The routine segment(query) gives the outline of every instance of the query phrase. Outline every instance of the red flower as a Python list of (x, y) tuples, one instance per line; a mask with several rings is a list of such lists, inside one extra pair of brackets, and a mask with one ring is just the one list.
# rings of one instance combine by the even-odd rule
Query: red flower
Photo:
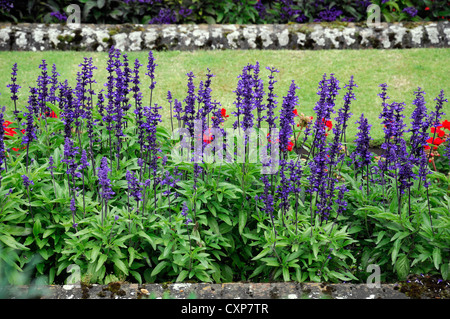
[(442, 140), (442, 139), (438, 137), (433, 140), (433, 139), (431, 136), (427, 141), (428, 143), (438, 146), (444, 142), (446, 141), (444, 140)]
[(431, 8), (427, 7), (426, 6), (425, 11), (429, 11), (430, 9)]
[(18, 133), (15, 130), (14, 132), (15, 128), (8, 128), (9, 125), (13, 123), (9, 121), (4, 121), (3, 125), (5, 133), (5, 135), (12, 136), (13, 136)]
[[(271, 143), (271, 141), (269, 137), (270, 133), (267, 134), (268, 142)], [(277, 137), (276, 142), (279, 143), (279, 139)]]
[(203, 140), (205, 143), (210, 144), (213, 140), (214, 138), (211, 133), (210, 129), (208, 127), (207, 132), (206, 130), (204, 135), (203, 133)]
[(221, 116), (224, 118), (226, 118), (230, 116), (226, 114), (226, 110), (227, 109), (223, 108), (221, 110)]
[(292, 141), (289, 141), (287, 149), (290, 153), (291, 152), (293, 148), (294, 144)]
[(446, 120), (443, 120), (445, 121), (441, 123), (443, 128), (448, 129), (446, 130), (450, 130), (450, 122)]
[[(329, 131), (331, 130), (333, 125), (332, 124), (331, 120), (324, 121), (326, 120), (323, 118), (322, 117), (322, 122), (324, 122), (326, 127), (327, 127), (328, 132)], [(328, 136), (328, 133), (325, 133), (325, 136)]]
[(445, 136), (445, 132), (440, 129), (441, 128), (443, 128), (443, 126), (438, 126), (437, 128), (436, 126), (436, 130), (433, 126), (431, 129), (431, 133), (435, 133), (435, 130), (437, 134), (440, 138), (441, 137)]
[(295, 110), (293, 112), (295, 116), (299, 116), (298, 113), (297, 109), (293, 109)]
[[(53, 118), (58, 118), (55, 112), (53, 111), (50, 112), (52, 113), (46, 112), (46, 117)], [(40, 120), (40, 117), (38, 117), (38, 120)], [(41, 113), (40, 115), (42, 115)]]
[(49, 117), (54, 118), (58, 118), (55, 112), (53, 111), (52, 111), (49, 116)]
[(331, 121), (329, 120), (326, 121), (326, 123), (324, 117), (322, 120), (323, 123), (324, 121), (325, 125), (326, 126), (328, 131), (329, 131), (332, 129), (332, 125), (333, 126)]

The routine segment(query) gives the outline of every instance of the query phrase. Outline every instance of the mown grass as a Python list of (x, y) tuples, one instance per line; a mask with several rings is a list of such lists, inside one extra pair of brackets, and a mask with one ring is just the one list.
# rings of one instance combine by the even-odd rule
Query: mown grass
[[(414, 91), (419, 87), (426, 91), (427, 107), (434, 108), (435, 104), (434, 99), (442, 89), (446, 92), (446, 96), (450, 96), (450, 80), (449, 73), (450, 49), (412, 49), (408, 50), (334, 50), (312, 51), (236, 51), (154, 52), (157, 65), (156, 72), (156, 88), (154, 101), (163, 107), (163, 125), (170, 126), (168, 103), (166, 99), (167, 91), (171, 91), (174, 98), (182, 100), (186, 97), (186, 73), (192, 71), (196, 76), (196, 85), (205, 78), (208, 67), (215, 76), (212, 82), (212, 97), (230, 112), (234, 109), (235, 89), (238, 81), (237, 77), (246, 64), (259, 62), (266, 89), (268, 71), (265, 67), (275, 67), (280, 71), (276, 76), (277, 81), (275, 88), (280, 106), (292, 80), (301, 88), (298, 92), (300, 100), (299, 111), (307, 115), (314, 115), (313, 109), (318, 97), (316, 93), (318, 84), (324, 73), (334, 73), (340, 81), (341, 90), (337, 102), (337, 108), (342, 105), (345, 92), (343, 88), (352, 74), (358, 87), (355, 89), (356, 99), (351, 106), (352, 117), (347, 136), (352, 140), (357, 130), (355, 122), (362, 112), (373, 126), (372, 135), (375, 144), (382, 140), (383, 132), (378, 116), (381, 111), (379, 83), (389, 84), (388, 94), (392, 101), (406, 102), (405, 115), (409, 116), (413, 109)], [(22, 87), (19, 93), (19, 101), (22, 106), (27, 102), (29, 86), (35, 86), (36, 80), (40, 72), (39, 65), (44, 58), (48, 64), (49, 73), (54, 62), (62, 79), (67, 79), (70, 85), (75, 86), (77, 72), (81, 69), (77, 66), (83, 61), (83, 57), (92, 57), (96, 68), (94, 76), (98, 83), (94, 88), (98, 91), (102, 88), (107, 76), (106, 70), (107, 52), (65, 52), (51, 51), (49, 52), (0, 52), (0, 106), (6, 105), (9, 113), (13, 108), (10, 98), (9, 90), (6, 86), (10, 81), (11, 68), (16, 61), (18, 65), (18, 82)], [(148, 52), (127, 52), (132, 67), (136, 57), (143, 65), (140, 72), (142, 81), (141, 88), (144, 92), (144, 101), (149, 102), (149, 78), (145, 76)], [(450, 115), (450, 103), (446, 103), (444, 112)], [(231, 116), (225, 126), (230, 126), (234, 120)]]

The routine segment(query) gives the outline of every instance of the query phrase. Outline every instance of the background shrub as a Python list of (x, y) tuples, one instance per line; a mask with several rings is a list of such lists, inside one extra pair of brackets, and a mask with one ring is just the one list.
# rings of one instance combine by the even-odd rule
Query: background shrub
[(221, 1), (205, 0), (201, 1), (191, 0), (123, 0), (54, 0), (43, 2), (35, 0), (30, 1), (16, 0), (0, 0), (0, 21), (21, 22), (38, 22), (51, 23), (66, 22), (68, 13), (64, 10), (71, 4), (79, 5), (81, 12), (81, 23), (103, 23), (114, 24), (118, 23), (157, 24), (181, 24), (185, 23), (232, 24), (298, 23), (313, 22), (330, 22), (334, 21), (351, 22), (364, 22), (367, 16), (366, 9), (371, 4), (380, 5), (382, 21), (390, 22), (399, 21), (432, 21), (448, 19), (450, 11), (447, 0), (426, 1), (412, 0), (341, 0), (337, 1), (329, 0), (304, 0), (300, 1), (286, 0), (265, 1), (261, 0), (227, 0)]

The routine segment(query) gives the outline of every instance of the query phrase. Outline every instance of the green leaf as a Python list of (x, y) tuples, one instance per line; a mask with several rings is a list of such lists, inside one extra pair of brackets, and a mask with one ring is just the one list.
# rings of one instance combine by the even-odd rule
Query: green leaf
[(397, 239), (394, 243), (393, 248), (391, 255), (392, 264), (394, 265), (396, 261), (397, 257), (398, 254), (401, 247), (401, 239)]
[(185, 278), (186, 278), (189, 273), (187, 270), (182, 270), (179, 274), (175, 282), (183, 282)]
[(407, 255), (402, 254), (398, 259), (394, 267), (397, 273), (400, 280), (405, 280), (410, 270), (410, 262), (407, 256)]
[(128, 265), (131, 266), (134, 260), (135, 256), (135, 249), (133, 247), (129, 247), (128, 249), (129, 255), (129, 260)]
[(155, 276), (163, 270), (168, 263), (165, 261), (161, 261), (153, 270), (151, 274), (152, 277)]
[(271, 250), (271, 248), (269, 247), (267, 247), (261, 251), (258, 255), (251, 259), (253, 260), (257, 260), (267, 255)]
[(220, 219), (226, 223), (227, 224), (231, 226), (233, 226), (233, 224), (229, 216), (225, 214), (221, 213), (218, 214), (219, 219)]
[(441, 271), (442, 279), (444, 280), (448, 280), (450, 278), (449, 274), (450, 276), (450, 263), (445, 263), (447, 264), (442, 264), (441, 267)]
[(317, 243), (313, 243), (312, 247), (313, 251), (313, 253), (316, 260), (318, 256), (319, 244), (316, 242)]
[(90, 258), (91, 262), (94, 262), (97, 258), (100, 251), (100, 246), (94, 246), (91, 252), (91, 254)]
[(210, 276), (204, 271), (199, 271), (201, 272), (196, 272), (195, 275), (200, 281), (205, 282), (210, 282), (212, 281)]
[(114, 256), (112, 260), (113, 261), (115, 266), (126, 275), (129, 273), (128, 268), (123, 261), (118, 258), (118, 256)]
[(268, 257), (260, 259), (265, 262), (266, 262), (267, 266), (277, 267), (281, 265), (279, 263), (277, 259), (278, 258), (272, 257)]
[(139, 272), (130, 270), (130, 274), (137, 280), (139, 284), (142, 284), (142, 278)]
[(41, 249), (39, 250), (38, 251), (38, 252), (42, 257), (45, 261), (46, 260), (50, 257), (51, 253), (50, 255), (49, 252), (47, 250)]
[(95, 271), (96, 272), (100, 271), (99, 270), (103, 265), (107, 259), (107, 256), (105, 254), (101, 254), (97, 262), (97, 265)]
[(41, 229), (41, 224), (39, 219), (36, 219), (33, 226), (33, 233), (35, 237), (38, 237), (39, 233), (40, 235)]
[(433, 250), (433, 255), (432, 253), (433, 259), (433, 261), (436, 269), (439, 270), (439, 267), (442, 261), (441, 252), (441, 250), (437, 247), (436, 246)]
[(22, 250), (28, 250), (30, 249), (16, 241), (13, 237), (7, 234), (2, 234), (0, 237), (0, 241), (4, 243), (6, 245), (12, 248)]
[(243, 210), (240, 210), (239, 213), (239, 234), (243, 235), (242, 234), (242, 233), (246, 224), (247, 220), (247, 212)]
[(283, 278), (285, 282), (291, 281), (290, 280), (290, 275), (288, 267), (283, 267)]

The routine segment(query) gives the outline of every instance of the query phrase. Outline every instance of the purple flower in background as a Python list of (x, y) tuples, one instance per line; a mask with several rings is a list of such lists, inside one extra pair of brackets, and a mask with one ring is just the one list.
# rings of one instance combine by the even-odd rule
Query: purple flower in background
[(345, 85), (344, 88), (347, 88), (347, 92), (344, 97), (344, 104), (342, 108), (338, 110), (338, 122), (342, 123), (342, 131), (340, 139), (345, 142), (346, 142), (346, 129), (348, 125), (348, 121), (352, 114), (353, 113), (349, 112), (350, 106), (352, 100), (356, 100), (353, 90), (355, 87), (359, 87), (354, 83), (353, 79), (353, 75), (352, 75), (348, 84)]
[(146, 131), (146, 135), (147, 139), (146, 140), (147, 144), (145, 146), (150, 156), (149, 159), (150, 163), (148, 168), (153, 170), (153, 175), (156, 176), (157, 166), (157, 161), (158, 157), (157, 155), (161, 150), (158, 145), (156, 133), (158, 123), (161, 122), (161, 116), (158, 111), (161, 107), (156, 104), (152, 107), (144, 106), (144, 115), (146, 118), (146, 122), (143, 124)]
[(72, 139), (68, 138), (65, 139), (64, 150), (64, 157), (61, 161), (61, 162), (66, 163), (67, 167), (66, 174), (70, 177), (72, 178), (73, 184), (74, 182), (74, 178), (76, 177), (80, 178), (81, 174), (77, 171), (77, 164), (75, 158), (78, 153), (79, 148), (74, 146), (74, 143)]
[(104, 96), (103, 94), (104, 90), (102, 89), (97, 95), (98, 99), (97, 100), (97, 108), (98, 112), (103, 119), (104, 115)]
[(413, 163), (407, 152), (405, 140), (403, 138), (399, 140), (399, 151), (398, 158), (399, 162), (397, 166), (398, 168), (398, 180), (399, 184), (398, 188), (399, 188), (401, 194), (404, 194), (406, 189), (410, 188), (413, 184), (412, 179), (417, 180), (417, 175), (413, 171)]
[(292, 21), (292, 20), (298, 23), (302, 23), (306, 21), (308, 19), (307, 18), (301, 10), (292, 8), (294, 4), (292, 0), (276, 0), (281, 4), (280, 11), (280, 19), (283, 21)]
[(52, 66), (52, 74), (50, 82), (51, 83), (49, 101), (52, 103), (54, 103), (58, 101), (58, 97), (56, 96), (56, 92), (58, 85), (58, 76), (60, 76), (56, 69), (56, 65), (54, 63)]
[(77, 95), (80, 99), (81, 107), (84, 108), (82, 113), (84, 118), (86, 119), (86, 127), (89, 139), (89, 146), (91, 161), (94, 166), (93, 143), (93, 128), (94, 124), (92, 112), (93, 108), (93, 102), (92, 98), (95, 93), (91, 86), (97, 82), (93, 78), (93, 70), (98, 69), (93, 65), (93, 61), (92, 57), (88, 58), (84, 57), (84, 62), (79, 65), (82, 69), (81, 74), (79, 72), (79, 77), (76, 89)]
[(347, 204), (349, 204), (344, 199), (345, 192), (349, 191), (348, 190), (345, 185), (346, 184), (343, 184), (337, 187), (338, 191), (338, 195), (336, 200), (335, 202), (338, 206), (337, 212), (337, 216), (338, 216), (344, 212), (347, 208)]
[(131, 174), (129, 170), (127, 170), (126, 174), (126, 178), (128, 186), (128, 190), (129, 196), (133, 197), (134, 198), (136, 202), (138, 202), (142, 200), (142, 188), (136, 175), (134, 171)]
[[(18, 100), (18, 95), (17, 97), (18, 90), (22, 87), (16, 84), (17, 78), (17, 64), (16, 62), (13, 66), (11, 76), (11, 81), (12, 83), (7, 85), (8, 88), (10, 88), (11, 95), (11, 99), (14, 103), (15, 110), (13, 112), (17, 120), (17, 116), (19, 112), (20, 111), (17, 111), (16, 101)], [(18, 119), (19, 121), (21, 120), (19, 119)]]
[(254, 107), (257, 111), (258, 116), (257, 119), (257, 126), (258, 130), (261, 126), (261, 122), (266, 118), (260, 114), (264, 111), (266, 107), (263, 103), (263, 99), (265, 94), (264, 90), (263, 81), (259, 76), (259, 62), (256, 62), (256, 63), (253, 68), (254, 72), (253, 78), (254, 98), (254, 102), (255, 106)]
[(183, 205), (181, 213), (182, 216), (185, 217), (185, 222), (183, 222), (187, 225), (193, 221), (189, 218), (187, 218), (188, 213), (189, 209), (186, 202), (183, 202)]
[(0, 0), (0, 10), (3, 10), (8, 11), (14, 7), (13, 2), (15, 1), (13, 0)]
[(116, 192), (112, 191), (110, 179), (109, 180), (108, 174), (111, 170), (108, 166), (107, 160), (106, 156), (101, 159), (101, 164), (98, 168), (98, 177), (99, 183), (101, 187), (100, 195), (105, 202), (108, 202), (112, 197), (115, 193)]
[(48, 116), (49, 110), (45, 103), (46, 103), (49, 96), (48, 90), (48, 86), (51, 82), (51, 78), (48, 74), (47, 69), (47, 64), (45, 58), (39, 66), (41, 70), (41, 74), (38, 76), (37, 83), (38, 96), (39, 106), (40, 113), (42, 113), (44, 117)]
[(371, 139), (370, 135), (370, 131), (371, 125), (368, 124), (367, 118), (365, 118), (364, 114), (361, 114), (360, 120), (355, 123), (360, 125), (358, 127), (357, 137), (355, 141), (356, 143), (356, 148), (350, 156), (351, 159), (356, 171), (364, 168), (368, 166), (371, 162), (371, 153), (369, 150), (369, 144)]
[(21, 144), (30, 145), (28, 144), (32, 141), (37, 139), (36, 134), (36, 127), (34, 124), (34, 118), (35, 112), (38, 107), (37, 95), (37, 91), (36, 88), (30, 88), (30, 94), (27, 107), (28, 112), (24, 113), (24, 115), (26, 118), (26, 123), (22, 123), (22, 125), (25, 125), (25, 132), (22, 138), (22, 140)]
[(357, 3), (356, 4), (359, 6), (363, 7), (364, 9), (368, 7), (368, 6), (372, 4), (372, 1), (370, 0), (359, 0), (355, 2)]
[[(253, 85), (253, 79), (250, 73), (253, 68), (253, 66), (249, 64), (243, 68), (242, 74), (238, 76), (239, 80), (235, 92), (237, 97), (235, 102), (232, 102), (236, 105), (237, 111), (232, 113), (237, 116), (237, 119), (233, 126), (235, 130), (239, 125), (244, 131), (253, 127), (253, 112), (254, 108), (253, 99), (252, 89)], [(240, 115), (244, 115), (241, 123), (240, 121)]]
[(78, 166), (78, 170), (82, 171), (90, 166), (90, 163), (88, 161), (86, 150), (83, 149), (82, 154), (80, 160), (80, 165)]
[(282, 210), (283, 214), (283, 225), (284, 223), (284, 217), (290, 206), (289, 195), (291, 191), (291, 182), (290, 177), (289, 179), (287, 175), (288, 169), (288, 165), (286, 161), (287, 160), (282, 159), (281, 161), (280, 159), (280, 171), (279, 169), (280, 175), (279, 184), (277, 185), (276, 190), (277, 196), (280, 201), (279, 208)]
[(344, 22), (354, 22), (356, 19), (353, 17), (343, 17), (341, 20)]
[(68, 85), (67, 79), (62, 83), (60, 83), (59, 90), (60, 88), (59, 99), (59, 107), (62, 111), (61, 114), (61, 118), (64, 123), (64, 138), (70, 138), (72, 134), (72, 124), (74, 121), (74, 116), (73, 109), (74, 111), (73, 94), (73, 90)]
[[(5, 133), (4, 126), (4, 115), (5, 109), (4, 105), (1, 109), (0, 116), (0, 172), (6, 169), (6, 154), (4, 140), (4, 131)], [(2, 178), (0, 174), (0, 182)], [(5, 167), (3, 167), (3, 164), (5, 164)]]
[(406, 7), (408, 8), (404, 8), (402, 11), (408, 14), (409, 16), (414, 17), (417, 15), (418, 11), (415, 7)]
[(53, 172), (54, 174), (54, 168), (57, 168), (54, 165), (54, 160), (52, 156), (50, 156), (49, 159), (49, 165), (47, 169), (50, 171), (52, 178), (54, 177)]
[(131, 82), (131, 75), (132, 71), (130, 67), (129, 68), (128, 56), (125, 52), (122, 56), (123, 58), (123, 68), (124, 66), (123, 73), (123, 90), (124, 94), (123, 103), (123, 109), (126, 113), (131, 107), (131, 105), (127, 102), (129, 102), (129, 98), (127, 96), (130, 91), (129, 85)]
[(60, 21), (66, 21), (67, 19), (66, 15), (62, 13), (61, 13), (58, 11), (54, 12), (52, 12), (51, 11), (50, 16), (54, 17)]
[(278, 69), (266, 67), (266, 69), (270, 71), (270, 75), (268, 76), (269, 80), (268, 90), (269, 90), (267, 99), (267, 103), (266, 107), (267, 111), (266, 122), (268, 123), (269, 127), (269, 135), (271, 130), (271, 129), (276, 127), (276, 125), (275, 121), (278, 117), (273, 116), (275, 115), (274, 111), (277, 106), (278, 102), (276, 99), (278, 97), (274, 92), (274, 84), (278, 81), (274, 80), (274, 73), (278, 73), (279, 71)]
[(318, 18), (313, 20), (316, 22), (325, 21), (329, 22), (336, 21), (339, 16), (343, 14), (343, 11), (339, 10), (334, 7), (331, 8), (327, 8), (323, 11), (319, 12), (318, 17)]
[(187, 217), (188, 211), (189, 209), (186, 202), (183, 202), (183, 206), (182, 209), (181, 214), (183, 217)]
[(414, 92), (415, 98), (413, 102), (415, 108), (413, 112), (411, 117), (412, 121), (411, 124), (411, 128), (407, 131), (411, 133), (410, 141), (411, 149), (411, 155), (413, 160), (418, 163), (422, 160), (421, 158), (424, 152), (423, 147), (427, 144), (429, 125), (429, 120), (427, 112), (426, 103), (424, 96), (426, 94), (419, 86), (418, 91)]
[(280, 149), (283, 153), (287, 152), (289, 143), (293, 133), (293, 127), (295, 124), (294, 115), (295, 117), (294, 111), (298, 103), (298, 98), (296, 95), (296, 89), (301, 89), (296, 85), (294, 79), (292, 81), (287, 94), (283, 99), (282, 107), (280, 113), (280, 128), (279, 137)]
[(263, 193), (258, 199), (262, 200), (263, 204), (263, 208), (262, 210), (271, 217), (271, 220), (273, 224), (274, 214), (273, 215), (274, 210), (274, 199), (271, 190), (272, 187), (268, 177), (266, 173), (262, 175), (261, 179), (264, 185), (264, 189)]
[[(76, 208), (75, 197), (72, 197), (70, 203), (70, 209), (72, 213), (72, 216), (74, 216), (76, 212)], [(77, 223), (73, 223), (74, 226), (72, 227), (76, 228), (78, 224)]]
[(25, 188), (28, 188), (30, 186), (34, 185), (34, 182), (30, 179), (29, 178), (27, 175), (21, 175), (23, 181), (23, 186), (24, 184)]
[(116, 67), (114, 61), (115, 54), (115, 50), (113, 46), (112, 46), (109, 51), (107, 65), (106, 69), (108, 73), (107, 81), (108, 82), (104, 84), (107, 88), (106, 98), (109, 100), (105, 107), (105, 113), (102, 119), (108, 132), (109, 136), (110, 158), (112, 158), (112, 141), (111, 136), (113, 128), (114, 117), (115, 109), (115, 98), (114, 87), (115, 81), (114, 72)]
[(266, 17), (267, 11), (264, 5), (261, 1), (257, 1), (257, 2), (254, 6), (258, 13), (260, 18), (263, 19)]
[(171, 188), (175, 188), (180, 180), (180, 178), (178, 178), (184, 174), (181, 174), (183, 173), (178, 171), (178, 167), (176, 167), (173, 172), (172, 175), (169, 171), (165, 171), (164, 176), (164, 177), (161, 182), (161, 185), (167, 185), (168, 189), (162, 193), (166, 196), (171, 194)]
[[(154, 76), (156, 66), (158, 66), (155, 62), (154, 56), (152, 51), (149, 51), (147, 68), (148, 72), (145, 74), (148, 75), (150, 77), (151, 83), (149, 87), (151, 91), (152, 90), (154, 89), (157, 82), (155, 80), (154, 82), (155, 74)], [(150, 103), (151, 105), (151, 102)]]
[(187, 127), (192, 137), (194, 134), (194, 130), (195, 108), (196, 97), (195, 92), (195, 87), (193, 82), (193, 78), (195, 78), (195, 77), (192, 71), (186, 74), (188, 77), (188, 82), (187, 84), (188, 90), (186, 98), (184, 100), (185, 103), (184, 114), (182, 118), (183, 122), (183, 127)]
[(175, 24), (176, 22), (176, 18), (175, 11), (173, 11), (169, 8), (163, 8), (159, 11), (158, 15), (150, 20), (149, 24)]
[(178, 10), (178, 14), (184, 18), (186, 18), (190, 15), (191, 15), (193, 11), (192, 10), (192, 9), (181, 7), (179, 11)]
[(136, 116), (136, 122), (138, 133), (138, 142), (140, 146), (141, 152), (141, 158), (142, 156), (142, 152), (144, 141), (143, 117), (142, 100), (142, 93), (140, 90), (139, 83), (140, 85), (139, 69), (142, 65), (137, 58), (134, 64), (132, 82), (134, 86), (130, 89), (133, 93), (133, 97), (135, 101), (135, 108), (134, 113)]

